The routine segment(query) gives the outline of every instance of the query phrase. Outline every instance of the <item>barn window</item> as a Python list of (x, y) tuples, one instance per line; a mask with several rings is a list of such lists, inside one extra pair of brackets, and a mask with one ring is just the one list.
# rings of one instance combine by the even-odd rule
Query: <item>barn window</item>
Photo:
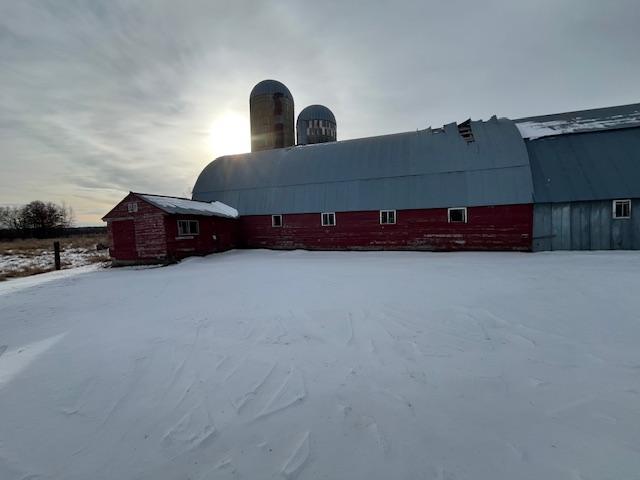
[(335, 226), (336, 222), (335, 213), (331, 212), (327, 213), (323, 213), (321, 214), (321, 218), (322, 226)]
[(282, 215), (272, 215), (272, 227), (282, 227), (283, 224)]
[(180, 236), (189, 235), (195, 235), (199, 234), (199, 222), (196, 220), (178, 220), (178, 232)]
[(130, 213), (134, 213), (138, 211), (138, 206), (137, 202), (129, 202), (127, 205), (128, 212)]
[(380, 210), (380, 224), (395, 224), (396, 222), (396, 211), (394, 210)]
[(448, 208), (448, 223), (467, 223), (467, 207), (463, 207), (459, 208)]
[(627, 219), (631, 217), (631, 200), (613, 200), (613, 218), (618, 219)]

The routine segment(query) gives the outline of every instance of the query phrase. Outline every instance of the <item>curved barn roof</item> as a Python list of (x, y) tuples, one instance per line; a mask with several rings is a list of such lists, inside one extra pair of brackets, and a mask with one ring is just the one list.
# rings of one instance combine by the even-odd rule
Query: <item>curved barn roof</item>
[(284, 94), (287, 98), (293, 99), (292, 95), (288, 88), (282, 83), (276, 80), (268, 79), (260, 82), (254, 86), (250, 94), (250, 98), (261, 95), (272, 95), (276, 93), (280, 93)]
[(465, 141), (455, 123), (436, 130), (427, 130), (351, 140), (293, 147), (221, 157), (210, 163), (201, 173), (194, 187), (193, 199), (209, 201), (218, 200), (237, 208), (241, 215), (257, 215), (281, 213), (306, 213), (328, 211), (350, 211), (520, 204), (532, 202), (532, 182), (527, 152), (523, 141), (512, 120), (494, 118), (488, 121), (470, 122), (475, 141)]
[(334, 115), (330, 109), (323, 105), (316, 105), (318, 104), (308, 106), (303, 109), (298, 116), (297, 122), (317, 119), (320, 120), (326, 120), (331, 122), (335, 124), (336, 120)]

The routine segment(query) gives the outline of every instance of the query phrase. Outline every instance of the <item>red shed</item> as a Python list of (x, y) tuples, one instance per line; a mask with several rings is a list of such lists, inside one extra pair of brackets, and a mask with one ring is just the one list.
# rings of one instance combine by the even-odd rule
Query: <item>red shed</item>
[(233, 208), (220, 202), (212, 202), (196, 201), (184, 198), (131, 192), (102, 219), (107, 222), (111, 258), (114, 265), (127, 265), (145, 263), (161, 263), (174, 261), (191, 255), (203, 255), (235, 248), (237, 242), (238, 212)]

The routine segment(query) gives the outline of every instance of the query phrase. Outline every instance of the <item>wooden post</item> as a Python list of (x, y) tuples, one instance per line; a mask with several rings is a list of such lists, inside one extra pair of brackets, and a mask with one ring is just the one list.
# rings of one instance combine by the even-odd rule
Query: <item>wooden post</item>
[(55, 240), (54, 245), (54, 255), (55, 267), (56, 271), (61, 269), (60, 250), (60, 242)]

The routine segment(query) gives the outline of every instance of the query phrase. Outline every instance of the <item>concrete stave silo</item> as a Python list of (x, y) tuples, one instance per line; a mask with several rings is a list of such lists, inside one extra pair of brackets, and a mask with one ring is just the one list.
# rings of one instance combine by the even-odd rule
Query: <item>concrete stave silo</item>
[(250, 96), (251, 152), (294, 146), (295, 141), (294, 126), (294, 103), (293, 96), (285, 85), (275, 80), (265, 80), (258, 83), (252, 90)]
[(329, 108), (322, 105), (309, 105), (300, 112), (296, 123), (297, 135), (297, 144), (300, 145), (333, 142), (337, 140), (337, 125), (335, 117)]

